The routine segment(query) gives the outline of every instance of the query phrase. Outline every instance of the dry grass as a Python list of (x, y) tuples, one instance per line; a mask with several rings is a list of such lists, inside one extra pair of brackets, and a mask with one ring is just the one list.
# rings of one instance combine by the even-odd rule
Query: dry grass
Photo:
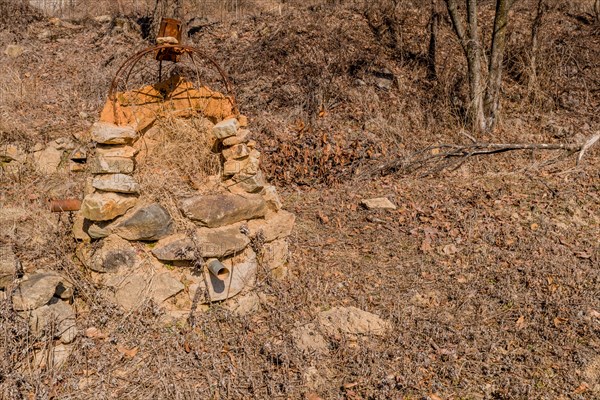
[[(530, 152), (472, 159), (454, 172), (444, 171), (434, 177), (396, 176), (359, 180), (353, 173), (434, 142), (468, 140), (460, 134), (465, 69), (448, 25), (443, 27), (439, 82), (428, 82), (423, 62), (427, 17), (415, 2), (407, 2), (399, 11), (401, 47), (383, 47), (362, 12), (336, 4), (290, 10), (281, 17), (270, 14), (215, 27), (193, 40), (222, 61), (236, 84), (242, 111), (251, 118), (251, 129), (257, 133), (269, 177), (278, 179), (286, 208), (297, 214), (289, 280), (280, 282), (260, 270), (256, 290), (264, 293), (259, 313), (238, 317), (217, 303), (197, 314), (195, 328), (184, 323), (162, 324), (163, 312), (151, 302), (127, 314), (106, 300), (71, 256), (74, 246), (67, 219), (48, 214), (44, 198), (52, 186), (71, 194), (58, 177), (48, 179), (26, 165), (16, 176), (0, 176), (0, 240), (13, 246), (27, 271), (42, 266), (61, 271), (77, 283), (76, 303), (78, 328), (96, 327), (106, 334), (106, 339), (79, 336), (69, 362), (61, 369), (19, 370), (36, 349), (55, 344), (47, 340), (33, 341), (24, 320), (11, 311), (9, 302), (0, 299), (0, 398), (119, 398), (128, 399), (259, 398), (306, 398), (315, 393), (325, 399), (418, 399), (436, 396), (451, 399), (590, 399), (599, 397), (598, 366), (600, 229), (598, 147), (590, 152), (583, 165), (575, 167), (573, 158)], [(86, 129), (103, 103), (110, 78), (124, 57), (144, 42), (91, 23), (78, 33), (41, 22), (30, 25), (24, 37), (2, 37), (0, 44), (23, 42), (32, 58), (0, 59), (1, 111), (9, 125), (1, 128), (0, 143), (16, 142), (24, 147)], [(505, 82), (503, 123), (494, 140), (569, 141), (598, 129), (597, 49), (595, 28), (565, 14), (579, 10), (574, 4), (552, 10), (544, 27), (539, 92), (530, 95), (526, 79), (528, 55), (521, 32), (528, 32), (531, 14), (515, 15)], [(164, 120), (159, 145), (139, 167), (139, 179), (153, 189), (144, 194), (163, 203), (176, 216), (175, 197), (202, 187), (204, 177), (216, 172), (199, 119), (180, 127)], [(328, 355), (302, 354), (293, 344), (291, 331), (332, 306), (356, 306), (391, 320), (394, 329), (385, 339), (330, 337)], [(362, 210), (358, 205), (360, 198), (386, 196), (399, 206), (392, 212)], [(395, 82), (390, 90), (376, 87), (376, 72), (390, 68)], [(564, 88), (580, 105), (566, 108), (558, 94)], [(119, 345), (138, 350), (133, 357), (118, 351)], [(36, 39), (43, 30), (50, 30), (56, 39)], [(69, 57), (73, 40), (82, 52)]]

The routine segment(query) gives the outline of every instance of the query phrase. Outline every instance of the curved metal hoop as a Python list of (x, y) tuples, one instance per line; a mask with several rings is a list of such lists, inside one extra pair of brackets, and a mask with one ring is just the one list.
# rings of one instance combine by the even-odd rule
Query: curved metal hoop
[(158, 53), (160, 50), (167, 49), (171, 50), (183, 56), (188, 56), (197, 69), (194, 57), (195, 54), (199, 59), (203, 59), (207, 61), (217, 70), (221, 77), (227, 93), (225, 93), (231, 100), (234, 113), (239, 115), (235, 94), (233, 88), (227, 75), (220, 65), (211, 57), (206, 54), (196, 47), (181, 45), (164, 44), (147, 48), (137, 53), (125, 61), (120, 67), (112, 80), (109, 92), (109, 100), (116, 103), (117, 97), (117, 88), (122, 81), (126, 86), (130, 76), (136, 65), (143, 57), (151, 53)]

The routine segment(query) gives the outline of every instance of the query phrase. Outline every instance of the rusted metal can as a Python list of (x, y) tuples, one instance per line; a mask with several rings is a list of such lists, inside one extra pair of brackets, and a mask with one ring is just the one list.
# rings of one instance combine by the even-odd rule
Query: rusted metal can
[[(157, 37), (172, 37), (178, 40), (178, 44), (181, 44), (182, 36), (182, 25), (181, 21), (175, 19), (167, 18), (163, 18), (161, 21), (159, 32)], [(161, 61), (179, 62), (180, 53), (174, 49), (168, 48), (164, 48), (159, 50), (156, 57), (156, 60)]]
[(51, 212), (57, 212), (76, 211), (80, 210), (81, 206), (82, 200), (70, 198), (72, 199), (58, 199), (50, 200), (49, 204)]

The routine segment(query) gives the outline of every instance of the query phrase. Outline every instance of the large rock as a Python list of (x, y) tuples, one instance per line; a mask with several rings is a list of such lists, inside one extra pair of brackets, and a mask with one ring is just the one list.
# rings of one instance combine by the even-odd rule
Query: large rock
[(202, 257), (209, 258), (221, 258), (233, 254), (238, 253), (244, 249), (249, 244), (250, 240), (247, 236), (241, 233), (240, 226), (238, 224), (213, 229), (207, 228), (200, 228), (196, 231), (197, 241), (200, 248), (200, 253)]
[(129, 242), (115, 235), (110, 235), (102, 241), (99, 247), (95, 248), (86, 245), (78, 246), (77, 255), (80, 260), (85, 266), (94, 271), (103, 273), (108, 272), (114, 272), (121, 268), (126, 268), (130, 269), (136, 266), (140, 261), (134, 248)]
[(295, 216), (294, 214), (284, 210), (280, 210), (279, 212), (270, 214), (264, 219), (256, 219), (248, 221), (249, 234), (252, 236), (259, 234), (261, 234), (265, 242), (270, 242), (278, 239), (287, 237), (291, 234), (295, 221)]
[(267, 208), (265, 200), (259, 195), (250, 195), (244, 196), (232, 194), (215, 194), (217, 195), (197, 196), (182, 200), (180, 203), (180, 208), (186, 217), (198, 222), (199, 224), (210, 227), (217, 227), (232, 224), (241, 221), (255, 218), (259, 218), (265, 215)]
[(389, 332), (391, 328), (391, 324), (376, 315), (359, 309), (354, 307), (335, 307), (329, 310), (319, 313), (317, 320), (322, 330), (330, 336), (335, 336), (339, 334), (358, 335), (371, 335), (382, 336)]
[(137, 135), (134, 128), (129, 126), (119, 126), (106, 122), (96, 122), (92, 127), (91, 132), (92, 140), (100, 144), (130, 144), (136, 139)]
[(127, 213), (115, 226), (112, 231), (121, 237), (128, 240), (140, 240), (145, 241), (154, 240), (158, 240), (167, 236), (172, 232), (173, 221), (169, 213), (164, 207), (157, 203), (148, 205), (140, 206)]
[(81, 210), (82, 213), (85, 218), (94, 221), (104, 221), (111, 220), (126, 213), (130, 209), (135, 206), (137, 199), (134, 195), (121, 194), (109, 192), (96, 192), (85, 197), (82, 203)]
[(135, 165), (133, 159), (125, 157), (106, 157), (98, 155), (91, 159), (89, 167), (91, 173), (96, 174), (129, 174), (133, 172), (135, 168)]
[(212, 130), (214, 135), (219, 139), (224, 139), (230, 137), (235, 136), (239, 127), (239, 123), (237, 119), (232, 118), (221, 121), (214, 126)]
[(139, 185), (135, 179), (132, 176), (123, 174), (109, 174), (97, 176), (93, 179), (92, 186), (96, 189), (104, 191), (122, 193), (139, 193)]
[(55, 338), (60, 338), (61, 342), (66, 344), (72, 342), (77, 335), (76, 318), (73, 308), (66, 302), (56, 298), (51, 299), (50, 303), (34, 310), (29, 317), (29, 325), (34, 336), (39, 337), (46, 332), (51, 332)]
[(25, 277), (20, 284), (12, 298), (13, 306), (16, 311), (23, 311), (36, 309), (48, 303), (54, 296), (57, 288), (61, 282), (66, 280), (56, 273), (48, 272), (39, 272)]
[(159, 240), (158, 242), (152, 250), (152, 254), (161, 261), (191, 261), (195, 259), (196, 255), (195, 246), (193, 240), (189, 238), (186, 234), (178, 233)]
[(15, 255), (10, 246), (5, 246), (0, 246), (0, 290), (4, 290), (13, 280), (15, 276), (16, 270), (17, 260)]
[(67, 345), (59, 344), (59, 345), (42, 349), (35, 352), (33, 362), (34, 368), (45, 369), (57, 371), (65, 364), (74, 350), (74, 345), (72, 344)]

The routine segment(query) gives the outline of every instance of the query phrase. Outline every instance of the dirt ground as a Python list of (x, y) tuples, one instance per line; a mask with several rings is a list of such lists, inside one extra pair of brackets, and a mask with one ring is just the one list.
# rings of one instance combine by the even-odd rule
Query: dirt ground
[[(451, 94), (459, 97), (464, 84), (458, 77), (462, 65), (447, 58), (440, 84), (427, 83), (418, 55), (424, 51), (425, 31), (409, 30), (427, 18), (414, 10), (403, 13), (405, 54), (398, 60), (394, 49), (377, 47), (381, 40), (358, 11), (325, 8), (291, 10), (286, 19), (264, 14), (229, 25), (218, 24), (191, 40), (209, 50), (226, 68), (235, 84), (241, 107), (258, 133), (266, 176), (277, 185), (286, 209), (298, 215), (291, 245), (290, 277), (281, 281), (261, 270), (256, 291), (264, 294), (259, 312), (240, 317), (217, 304), (195, 315), (194, 324), (162, 324), (163, 311), (150, 302), (134, 312), (124, 312), (100, 296), (82, 267), (73, 259), (74, 246), (68, 218), (47, 213), (46, 198), (54, 193), (77, 195), (82, 193), (82, 177), (48, 178), (31, 169), (0, 177), (0, 218), (14, 222), (0, 240), (15, 247), (25, 269), (48, 268), (65, 273), (77, 282), (77, 322), (79, 329), (97, 328), (103, 335), (83, 335), (75, 341), (75, 351), (63, 368), (38, 370), (29, 361), (34, 351), (50, 344), (30, 338), (27, 325), (0, 296), (0, 398), (11, 399), (459, 399), (600, 399), (600, 151), (596, 145), (577, 166), (576, 155), (561, 151), (524, 151), (473, 157), (460, 165), (426, 174), (424, 170), (404, 171), (383, 176), (373, 172), (382, 164), (437, 142), (465, 143), (460, 114), (452, 105)], [(65, 135), (83, 141), (105, 98), (112, 75), (129, 54), (146, 45), (136, 30), (89, 20), (72, 22), (84, 28), (53, 24), (48, 18), (31, 22), (25, 32), (3, 31), (0, 48), (16, 42), (26, 47), (26, 58), (0, 58), (0, 145), (13, 143), (27, 149)], [(562, 78), (548, 70), (547, 85), (534, 97), (515, 74), (506, 78), (505, 118), (497, 134), (481, 141), (575, 143), (598, 131), (600, 42), (596, 26), (565, 17), (562, 28), (548, 28), (548, 63), (568, 49)], [(294, 345), (292, 331), (313, 322), (319, 312), (338, 306), (354, 306), (389, 320), (393, 328), (384, 337), (330, 337), (326, 353), (303, 353)], [(362, 198), (389, 197), (397, 210), (367, 210), (359, 205)], [(391, 90), (377, 87), (385, 66), (395, 78)], [(554, 22), (572, 11), (557, 8), (548, 17)], [(338, 32), (319, 21), (339, 18)], [(587, 43), (587, 51), (573, 51), (573, 43)], [(321, 38), (336, 34), (337, 40), (325, 41)], [(579, 64), (580, 72), (568, 69)]]

